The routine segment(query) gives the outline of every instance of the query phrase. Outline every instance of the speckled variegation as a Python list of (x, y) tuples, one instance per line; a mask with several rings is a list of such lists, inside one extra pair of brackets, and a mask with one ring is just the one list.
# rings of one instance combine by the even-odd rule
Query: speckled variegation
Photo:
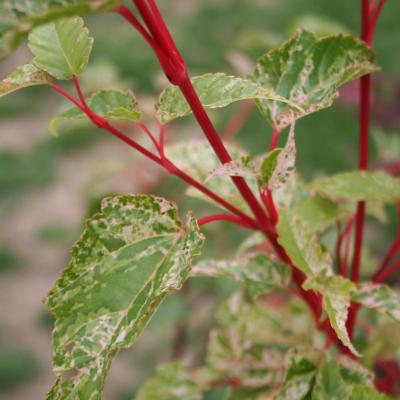
[(192, 257), (199, 254), (204, 240), (193, 217), (189, 216), (186, 226), (181, 225), (175, 204), (161, 198), (143, 195), (134, 196), (126, 195), (103, 200), (101, 212), (88, 221), (82, 236), (73, 248), (71, 262), (48, 295), (46, 302), (55, 317), (55, 328), (53, 334), (54, 368), (59, 378), (48, 396), (49, 400), (74, 399), (97, 400), (101, 398), (105, 378), (113, 358), (122, 347), (129, 347), (133, 343), (168, 292), (180, 289), (190, 270)]

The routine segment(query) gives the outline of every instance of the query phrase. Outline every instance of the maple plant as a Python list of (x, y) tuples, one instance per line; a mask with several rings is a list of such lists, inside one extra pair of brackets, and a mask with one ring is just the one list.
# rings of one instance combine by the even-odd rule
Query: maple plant
[[(259, 58), (250, 74), (242, 77), (213, 72), (191, 78), (185, 63), (154, 0), (135, 0), (127, 6), (121, 0), (6, 0), (1, 3), (0, 54), (4, 58), (26, 38), (33, 59), (0, 81), (0, 97), (32, 85), (46, 85), (71, 102), (71, 108), (54, 117), (49, 128), (56, 134), (61, 125), (86, 121), (109, 133), (188, 185), (188, 194), (220, 206), (220, 213), (201, 217), (194, 210), (181, 222), (176, 204), (155, 195), (121, 195), (103, 199), (100, 212), (89, 219), (73, 250), (70, 262), (45, 300), (56, 321), (53, 336), (53, 360), (56, 379), (47, 399), (101, 399), (106, 378), (112, 362), (120, 349), (132, 346), (164, 298), (194, 276), (225, 276), (238, 282), (241, 288), (222, 304), (216, 317), (219, 326), (211, 332), (204, 367), (195, 369), (178, 362), (163, 365), (138, 393), (136, 399), (205, 399), (213, 390), (222, 399), (384, 399), (395, 395), (399, 370), (395, 352), (387, 343), (400, 316), (400, 301), (395, 289), (385, 283), (400, 266), (396, 257), (400, 249), (400, 229), (373, 276), (363, 274), (364, 229), (366, 214), (375, 215), (383, 206), (400, 207), (400, 180), (385, 170), (368, 171), (370, 75), (379, 70), (372, 47), (373, 36), (384, 1), (361, 0), (361, 39), (345, 34), (318, 37), (304, 30)], [(128, 89), (83, 93), (79, 77), (88, 64), (93, 42), (81, 16), (100, 12), (118, 13), (148, 43), (170, 83), (160, 95), (155, 107), (160, 131), (152, 132), (144, 122), (135, 95)], [(296, 120), (332, 105), (342, 84), (360, 79), (360, 139), (358, 168), (305, 183), (296, 171)], [(242, 149), (221, 139), (206, 111), (244, 100), (253, 101), (273, 131), (271, 141), (260, 156), (251, 156)], [(249, 231), (249, 237), (229, 259), (197, 258), (206, 239), (201, 226), (223, 220)], [(164, 127), (172, 121), (193, 114), (205, 137), (201, 140), (170, 144)], [(147, 148), (117, 128), (119, 120), (132, 121), (150, 138), (153, 147)], [(58, 81), (72, 80), (75, 93), (63, 89)], [(288, 132), (285, 146), (277, 147), (278, 139), (282, 132)], [(326, 239), (327, 231), (336, 235), (333, 246)], [(384, 372), (375, 377), (373, 369), (378, 366)]]

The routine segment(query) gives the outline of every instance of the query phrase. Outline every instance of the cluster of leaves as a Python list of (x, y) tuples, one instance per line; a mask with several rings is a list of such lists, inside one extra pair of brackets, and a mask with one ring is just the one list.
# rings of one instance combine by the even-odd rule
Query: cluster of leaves
[[(125, 195), (104, 199), (100, 212), (89, 220), (81, 237), (74, 247), (70, 262), (45, 301), (56, 318), (53, 339), (54, 367), (57, 379), (47, 399), (101, 399), (105, 380), (113, 359), (120, 349), (131, 346), (168, 292), (180, 289), (190, 275), (224, 276), (234, 280), (242, 287), (222, 308), (218, 315), (219, 327), (211, 335), (205, 369), (193, 372), (178, 364), (164, 366), (138, 393), (138, 399), (202, 399), (202, 393), (219, 386), (227, 387), (226, 399), (261, 399), (271, 395), (276, 399), (318, 399), (342, 397), (346, 399), (384, 399), (373, 388), (371, 374), (355, 361), (326, 354), (316, 339), (320, 334), (311, 330), (311, 316), (296, 302), (286, 301), (282, 310), (267, 309), (258, 299), (272, 291), (283, 293), (291, 299), (291, 269), (273, 255), (259, 249), (266, 239), (259, 233), (251, 236), (241, 247), (237, 255), (228, 260), (203, 260), (192, 267), (192, 259), (200, 253), (204, 238), (194, 217), (189, 214), (185, 223), (180, 222), (176, 205), (164, 199), (148, 195)], [(386, 285), (367, 283), (354, 283), (334, 270), (331, 254), (323, 243), (326, 232), (338, 221), (346, 220), (354, 211), (355, 202), (362, 200), (378, 206), (400, 202), (400, 181), (383, 172), (346, 172), (305, 184), (295, 172), (295, 120), (329, 106), (338, 95), (338, 87), (363, 75), (377, 71), (373, 51), (353, 36), (339, 34), (319, 39), (307, 31), (299, 31), (293, 38), (260, 58), (252, 73), (243, 78), (219, 73), (207, 74), (193, 78), (193, 83), (205, 108), (219, 108), (241, 100), (254, 100), (264, 117), (277, 129), (291, 125), (286, 145), (261, 156), (252, 157), (244, 150), (228, 145), (233, 161), (222, 166), (205, 141), (184, 142), (167, 147), (165, 152), (174, 164), (243, 211), (249, 211), (230, 180), (232, 176), (246, 177), (253, 191), (272, 190), (279, 217), (277, 227), (278, 241), (292, 261), (306, 277), (303, 288), (322, 294), (324, 311), (341, 342), (356, 356), (361, 355), (348, 337), (346, 319), (352, 301), (396, 320), (400, 320), (400, 303), (397, 293)], [(6, 55), (29, 30), (29, 46), (34, 58), (0, 82), (0, 97), (27, 86), (50, 83), (54, 80), (70, 80), (81, 74), (87, 65), (93, 43), (80, 15), (110, 9), (118, 5), (118, 1), (92, 1), (67, 0), (34, 2), (11, 0), (2, 3), (0, 50)], [(139, 121), (142, 116), (132, 92), (105, 89), (88, 97), (88, 105), (96, 114), (109, 120)], [(192, 113), (178, 88), (170, 86), (162, 92), (156, 105), (157, 117), (162, 125)], [(81, 110), (75, 107), (55, 117), (50, 128), (55, 133), (64, 123), (90, 121)], [(191, 188), (187, 194), (206, 199), (199, 191)]]

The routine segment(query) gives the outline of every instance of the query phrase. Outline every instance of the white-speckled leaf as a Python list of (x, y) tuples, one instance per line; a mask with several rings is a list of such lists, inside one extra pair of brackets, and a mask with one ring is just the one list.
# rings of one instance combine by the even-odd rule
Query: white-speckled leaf
[[(203, 183), (205, 182), (211, 173), (221, 166), (221, 163), (206, 140), (189, 140), (176, 143), (166, 148), (166, 156), (172, 160), (177, 166), (191, 176)], [(206, 186), (237, 207), (245, 211), (249, 211), (247, 205), (228, 176), (216, 176), (204, 183)], [(232, 145), (225, 144), (233, 160), (236, 160), (247, 156), (244, 150)], [(186, 192), (191, 196), (215, 203), (196, 189), (191, 188)], [(247, 180), (255, 193), (257, 193), (257, 186), (256, 177)]]
[(260, 253), (250, 253), (234, 259), (228, 260), (219, 260), (207, 259), (200, 262), (193, 267), (192, 272), (192, 276), (221, 276), (230, 278), (238, 282), (246, 287), (250, 295), (254, 297), (271, 291), (277, 288), (282, 288), (287, 286), (290, 282), (291, 272), (290, 268), (286, 265), (270, 258), (266, 254)]
[(307, 280), (303, 286), (307, 290), (311, 289), (322, 294), (323, 296), (323, 307), (328, 316), (332, 326), (341, 341), (354, 355), (359, 356), (360, 355), (353, 345), (348, 334), (346, 323), (349, 309), (353, 293), (356, 291), (356, 285), (349, 280), (340, 276), (327, 276), (313, 279)]
[(29, 35), (29, 47), (34, 56), (33, 63), (39, 68), (47, 72), (56, 79), (63, 80), (70, 80), (74, 75), (78, 76), (87, 66), (93, 43), (93, 39), (89, 35), (89, 31), (84, 25), (83, 19), (79, 17), (73, 17), (71, 18), (61, 19), (38, 27), (31, 31)]
[[(281, 315), (272, 317), (265, 306), (247, 301), (243, 292), (236, 292), (219, 308), (216, 317), (218, 328), (211, 330), (207, 353), (206, 366), (214, 375), (216, 379), (229, 379), (240, 381), (241, 389), (274, 389), (282, 380), (284, 369), (285, 345), (281, 343), (288, 339), (293, 340), (292, 334), (293, 323), (286, 331), (283, 326), (286, 321), (281, 324)], [(289, 326), (294, 321), (290, 320)]]
[(165, 364), (158, 367), (155, 375), (145, 382), (136, 395), (134, 400), (202, 400), (203, 398), (201, 388), (194, 378), (192, 373), (182, 364), (178, 362)]
[(400, 296), (392, 289), (389, 286), (385, 285), (369, 283), (361, 283), (357, 285), (357, 291), (352, 295), (352, 300), (368, 308), (374, 309), (379, 312), (387, 315), (400, 322)]
[(274, 397), (274, 400), (302, 400), (307, 399), (310, 394), (313, 387), (319, 361), (322, 357), (320, 352), (306, 348), (295, 348), (287, 353), (287, 368), (285, 377), (278, 395)]
[(331, 266), (332, 262), (331, 256), (322, 246), (317, 236), (300, 218), (297, 214), (290, 210), (282, 210), (279, 214), (279, 221), (277, 225), (278, 239), (279, 243), (284, 247), (287, 253), (297, 267), (305, 273), (309, 277), (328, 276), (332, 274)]
[(356, 171), (352, 171), (338, 174), (312, 182), (308, 186), (309, 189), (334, 200), (364, 201), (374, 201), (390, 203), (396, 203), (400, 201), (400, 178), (395, 178), (383, 171), (374, 172)]
[(276, 162), (276, 166), (272, 173), (271, 177), (268, 182), (268, 188), (273, 191), (281, 188), (287, 181), (291, 179), (295, 171), (296, 155), (296, 148), (294, 130), (295, 125), (293, 120), (288, 137), (287, 142), (283, 149), (277, 156)]
[(283, 127), (290, 124), (290, 114), (293, 110), (298, 118), (330, 106), (338, 94), (338, 88), (345, 83), (356, 79), (365, 74), (377, 71), (374, 54), (372, 50), (361, 41), (353, 36), (340, 34), (321, 38), (317, 38), (310, 32), (300, 30), (295, 36), (283, 44), (280, 48), (272, 50), (259, 59), (256, 69), (249, 77), (263, 87), (272, 91), (285, 98), (291, 103), (297, 105), (302, 111), (291, 109), (283, 102), (256, 100), (263, 114), (276, 126)]
[(115, 9), (123, 0), (18, 0), (2, 0), (0, 3), (0, 58), (3, 58), (13, 51), (22, 41), (30, 30), (36, 26), (47, 23), (62, 17), (84, 15)]
[[(124, 120), (137, 121), (141, 119), (141, 113), (137, 107), (138, 103), (133, 93), (129, 90), (122, 91), (120, 90), (102, 90), (90, 96), (87, 102), (90, 108), (97, 114), (111, 120)], [(60, 126), (64, 123), (86, 122), (90, 120), (86, 116), (78, 107), (73, 107), (61, 113), (52, 119), (50, 126), (50, 130), (53, 134), (57, 134)]]
[(31, 63), (29, 63), (20, 67), (14, 71), (1, 81), (0, 82), (0, 98), (8, 94), (23, 88), (38, 85), (42, 85), (46, 84), (51, 81), (52, 77), (48, 74), (41, 70)]
[(344, 358), (336, 360), (327, 359), (319, 369), (312, 393), (311, 400), (330, 400), (334, 399), (341, 400), (355, 400), (354, 393), (355, 387), (362, 388), (367, 393), (377, 393), (373, 388), (373, 374), (347, 357), (347, 362), (343, 364)]
[[(262, 99), (267, 102), (272, 100), (279, 101), (288, 101), (277, 95), (270, 89), (263, 88), (249, 80), (220, 73), (209, 73), (192, 78), (193, 85), (204, 107), (209, 108), (219, 108), (224, 107), (234, 102), (249, 99)], [(177, 87), (170, 85), (162, 92), (156, 105), (157, 117), (162, 124), (166, 124), (178, 118), (186, 116), (191, 114), (191, 110), (183, 95)]]
[(71, 262), (48, 295), (46, 302), (55, 318), (55, 328), (53, 333), (54, 367), (58, 379), (48, 396), (48, 400), (63, 400), (68, 398), (100, 400), (106, 376), (113, 358), (120, 349), (132, 345), (169, 291), (180, 289), (189, 274), (192, 257), (199, 253), (204, 240), (194, 219), (190, 216), (185, 227), (181, 224), (175, 205), (161, 198), (143, 195), (134, 196), (126, 195), (103, 200), (101, 212), (88, 221), (82, 236), (73, 249)]
[(257, 169), (256, 162), (252, 160), (249, 156), (243, 156), (238, 159), (224, 164), (219, 167), (212, 172), (207, 178), (205, 182), (206, 182), (214, 177), (221, 176), (237, 176), (251, 178), (255, 177), (257, 174)]

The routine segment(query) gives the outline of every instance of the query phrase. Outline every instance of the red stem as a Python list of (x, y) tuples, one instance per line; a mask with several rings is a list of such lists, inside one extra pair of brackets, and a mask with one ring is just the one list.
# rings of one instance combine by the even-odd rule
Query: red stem
[(390, 265), (385, 269), (383, 270), (377, 275), (373, 278), (373, 282), (376, 283), (381, 283), (385, 281), (389, 276), (399, 269), (400, 269), (400, 260), (397, 261)]
[(85, 109), (83, 105), (76, 99), (58, 85), (52, 82), (49, 82), (48, 85), (67, 99), (82, 111), (85, 112)]
[(259, 228), (258, 223), (240, 210), (215, 193), (210, 190), (178, 168), (168, 159), (158, 157), (132, 139), (127, 136), (109, 123), (106, 119), (96, 114), (88, 108), (87, 109), (72, 96), (56, 84), (50, 82), (49, 85), (55, 90), (64, 96), (85, 113), (98, 127), (107, 131), (140, 153), (158, 164), (174, 175), (180, 178), (187, 183), (200, 191), (228, 210), (235, 214), (249, 225), (255, 228)]
[(270, 146), (270, 150), (274, 150), (276, 148), (277, 144), (280, 134), (281, 131), (275, 126), (274, 125)]
[(373, 37), (374, 32), (381, 12), (385, 2), (385, 0), (380, 0), (377, 7), (376, 6), (375, 12), (370, 14), (372, 17), (369, 25), (367, 34), (366, 39), (366, 43), (370, 45), (371, 45)]
[[(205, 135), (222, 163), (230, 162), (231, 158), (202, 105), (187, 73), (183, 59), (177, 50), (158, 10), (155, 1), (149, 0), (151, 3), (150, 10), (144, 0), (133, 0), (148, 28), (151, 33), (153, 38), (162, 49), (167, 58), (167, 64), (159, 57), (161, 65), (170, 81), (181, 89)], [(270, 227), (269, 220), (261, 205), (243, 178), (237, 177), (231, 177), (234, 183), (251, 209), (257, 220), (258, 228), (264, 232), (272, 244), (275, 250), (282, 260), (288, 263), (293, 269), (293, 276), (295, 281), (299, 288), (301, 295), (313, 311), (315, 319), (318, 322), (322, 314), (321, 296), (311, 291), (305, 291), (302, 287), (305, 278), (303, 273), (297, 269), (278, 242), (275, 230)], [(335, 342), (338, 343), (338, 339), (328, 322), (329, 327), (319, 327), (334, 337)]]
[(234, 215), (226, 214), (215, 214), (209, 216), (198, 219), (198, 225), (201, 226), (211, 222), (220, 221), (227, 221), (231, 222), (248, 229), (256, 229), (254, 226), (250, 225), (246, 222)]
[(140, 121), (136, 123), (146, 134), (149, 137), (160, 156), (163, 157), (163, 153), (161, 149), (161, 146), (157, 141), (155, 137), (145, 124), (143, 122)]
[(400, 205), (397, 205), (397, 230), (395, 238), (387, 253), (380, 266), (378, 270), (374, 275), (373, 280), (377, 279), (378, 277), (382, 275), (385, 269), (390, 262), (396, 255), (400, 250)]
[[(359, 160), (359, 170), (368, 170), (368, 147), (369, 131), (370, 109), (370, 75), (366, 75), (360, 78), (360, 119), (359, 117), (360, 129)], [(357, 282), (360, 276), (360, 267), (365, 217), (365, 202), (359, 202), (357, 207), (354, 249), (351, 276), (352, 281)], [(361, 0), (361, 39), (369, 45), (376, 25), (376, 20), (374, 25), (371, 25), (371, 17), (368, 0)], [(347, 326), (350, 338), (352, 338), (357, 315), (358, 305), (352, 304), (348, 315)], [(383, 3), (378, 9), (376, 15), (378, 16)]]
[[(188, 75), (187, 75), (182, 84), (179, 86), (181, 90), (192, 110), (197, 120), (209, 142), (219, 159), (223, 164), (233, 161), (216, 131), (203, 106), (194, 88)], [(270, 223), (264, 211), (259, 202), (243, 178), (239, 177), (231, 177), (234, 183), (252, 211), (254, 215), (259, 222), (262, 228), (266, 229)]]

